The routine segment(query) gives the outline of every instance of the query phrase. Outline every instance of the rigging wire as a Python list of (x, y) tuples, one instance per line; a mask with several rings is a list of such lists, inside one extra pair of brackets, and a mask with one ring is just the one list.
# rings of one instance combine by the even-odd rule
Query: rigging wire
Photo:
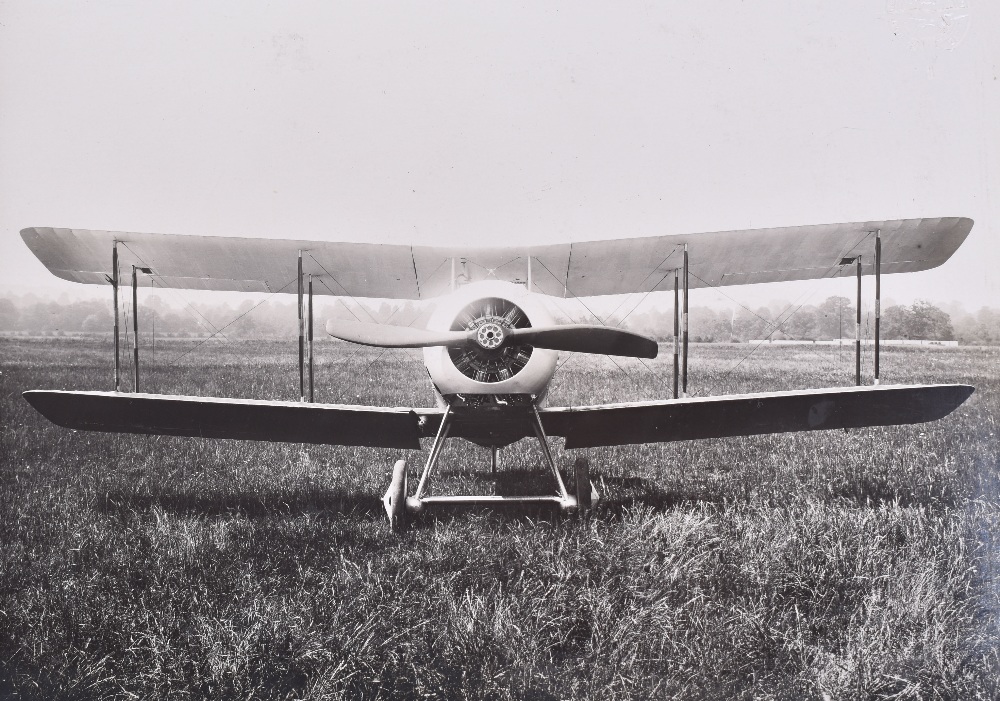
[(524, 258), (524, 256), (518, 256), (507, 261), (499, 265), (494, 268), (490, 268), (472, 259), (463, 256), (461, 257), (464, 261), (484, 270), (487, 271), (488, 275), (495, 277), (495, 272), (508, 265)]
[[(218, 335), (223, 331), (242, 319), (260, 306), (271, 299), (275, 295), (280, 293), (291, 284), (297, 280), (293, 279), (264, 299), (260, 301), (232, 320), (223, 326), (214, 333), (202, 340), (197, 344), (183, 353), (179, 356), (168, 363), (170, 365), (174, 365), (182, 358), (194, 351), (202, 345)], [(250, 360), (244, 352), (243, 356)]]
[[(623, 317), (615, 324), (619, 326), (635, 311), (643, 304), (651, 293), (658, 290), (656, 288), (675, 270), (670, 268), (661, 279), (648, 290), (634, 307)], [(659, 269), (679, 250), (675, 245), (670, 252), (658, 265), (653, 268), (639, 284), (641, 285), (653, 275), (657, 269)], [(629, 293), (622, 301), (607, 317), (609, 319), (613, 318), (614, 314), (636, 293)]]
[[(656, 371), (642, 358), (634, 358), (665, 387), (672, 387), (672, 378), (669, 380)], [(567, 292), (577, 301), (603, 326), (609, 326), (609, 324), (594, 312), (584, 301), (566, 286)], [(615, 359), (610, 356), (605, 356), (617, 367), (628, 376), (628, 375)], [(654, 287), (658, 286), (673, 270), (666, 273)], [(546, 266), (539, 261), (542, 265), (550, 274), (554, 274)], [(661, 265), (668, 259), (669, 255), (659, 264)], [(649, 294), (654, 290), (651, 290), (645, 294)], [(642, 388), (640, 384), (639, 388)]]
[[(374, 316), (371, 311), (357, 300), (351, 297), (351, 299), (357, 307), (363, 310), (375, 321)], [(322, 277), (317, 279), (330, 293), (334, 298), (340, 298), (345, 295), (339, 295), (330, 288)], [(385, 321), (375, 323), (387, 323), (406, 306), (401, 306), (396, 306), (386, 319)], [(360, 323), (364, 323), (349, 305), (343, 304), (344, 308)], [(420, 316), (421, 312), (419, 310), (412, 320), (405, 326), (411, 327)], [(359, 346), (352, 354), (359, 352), (364, 346)], [(405, 349), (396, 349), (400, 351)]]
[[(415, 358), (403, 349), (395, 349), (385, 348), (357, 374), (356, 380), (359, 380), (367, 374), (368, 370), (390, 350), (402, 351), (408, 361), (417, 362)], [(344, 359), (344, 362), (349, 362), (362, 353), (368, 347), (363, 345), (354, 345)], [(334, 292), (321, 276), (318, 280), (336, 299), (344, 296)], [(356, 306), (364, 310), (374, 321), (374, 315), (362, 304), (352, 296), (347, 295), (354, 302)], [(397, 306), (383, 323), (387, 323), (405, 307)], [(344, 303), (344, 307), (359, 323), (363, 323), (351, 307)], [(417, 311), (415, 315), (406, 326), (411, 327), (420, 316), (421, 312)], [(319, 261), (315, 261), (319, 265), (329, 274)], [(341, 288), (347, 290), (340, 283), (334, 280)]]
[[(202, 329), (210, 332), (209, 336), (194, 347), (176, 358), (168, 364), (173, 365), (186, 355), (218, 335), (229, 344), (249, 362), (253, 362), (251, 358), (228, 337), (221, 332), (240, 319), (245, 313), (236, 319), (220, 328), (216, 327), (209, 319), (196, 308), (177, 290), (165, 283), (162, 288), (167, 290), (181, 301), (182, 307), (189, 312)], [(143, 266), (152, 271), (153, 268), (124, 242), (120, 242)], [(163, 276), (152, 272), (149, 273), (151, 281), (155, 278), (163, 278)], [(249, 309), (247, 313), (259, 306), (262, 302)], [(276, 293), (272, 293), (264, 301), (269, 299)], [(119, 280), (121, 279), (119, 269)], [(126, 335), (128, 330), (126, 325)], [(285, 285), (279, 292), (284, 289)]]
[[(729, 370), (723, 375), (722, 379), (725, 380), (733, 373), (760, 348), (760, 346), (778, 331), (784, 323), (785, 323), (801, 309), (816, 291), (818, 286), (800, 296), (801, 303), (796, 304), (799, 300), (789, 305), (772, 321), (764, 318), (752, 310), (734, 300), (728, 295), (722, 294), (747, 311), (772, 327), (769, 333)], [(578, 302), (596, 319), (603, 325), (609, 325), (599, 316), (584, 302), (570, 290), (569, 291)], [(666, 379), (647, 364), (643, 359), (639, 358), (638, 361), (666, 387), (668, 383)], [(834, 265), (820, 279), (826, 279), (833, 273), (843, 271), (844, 265)], [(689, 274), (694, 276), (705, 285), (705, 287), (718, 290), (719, 285), (713, 285), (709, 283), (695, 274), (689, 272)], [(646, 295), (655, 290), (672, 271), (668, 271)], [(541, 266), (551, 275), (558, 280), (558, 278), (542, 261), (538, 261)], [(697, 392), (689, 392), (689, 396), (698, 396)], [(621, 369), (617, 362), (611, 361)], [(566, 364), (564, 363), (559, 366), (560, 368)], [(665, 259), (660, 265), (661, 265), (667, 260)], [(640, 303), (645, 300), (640, 300)], [(853, 248), (858, 245), (860, 241)]]
[[(603, 326), (610, 326), (598, 315), (578, 296), (566, 287), (567, 292)], [(642, 385), (629, 373), (611, 356), (605, 354), (605, 357), (609, 359), (624, 375), (634, 382), (639, 389), (642, 389)], [(666, 387), (666, 381), (654, 370), (646, 364), (642, 358), (636, 358), (645, 368), (662, 382)], [(539, 264), (551, 275), (558, 281), (559, 279), (555, 275), (542, 261), (538, 260)], [(563, 367), (565, 362), (559, 366)]]
[[(306, 251), (307, 255), (316, 263), (337, 286), (341, 288), (349, 299), (358, 307), (364, 311), (375, 323), (388, 323), (398, 312), (402, 310), (404, 306), (396, 306), (384, 322), (378, 322), (374, 314), (366, 306), (361, 304), (337, 278), (310, 252)], [(392, 349), (386, 348), (374, 359), (367, 364), (358, 375), (358, 379), (365, 376), (374, 363), (383, 357), (388, 350), (404, 351), (404, 349)], [(345, 295), (337, 295), (321, 276), (318, 281), (335, 297), (341, 297)], [(363, 346), (352, 350), (345, 360), (349, 360), (362, 352)], [(361, 320), (355, 312), (347, 304), (343, 305), (359, 323)], [(420, 316), (419, 311), (406, 326), (412, 326)], [(414, 358), (408, 353), (402, 352), (407, 361), (416, 362)], [(435, 274), (445, 262), (443, 261), (431, 275)]]
[[(746, 360), (785, 323), (800, 310), (816, 291), (819, 285), (812, 289), (798, 298), (804, 300), (792, 311), (785, 317), (785, 313), (796, 303), (791, 304), (777, 316), (773, 322), (774, 328), (732, 368), (723, 375), (723, 380), (733, 373)], [(707, 287), (715, 290), (766, 323), (772, 324), (752, 310), (737, 302), (723, 292), (720, 285), (713, 285), (689, 271), (689, 274), (693, 275)], [(874, 232), (867, 232), (852, 245), (842, 249), (839, 258), (843, 261), (846, 253), (856, 250)], [(817, 280), (829, 279), (839, 275), (844, 269), (847, 264), (842, 263), (832, 266), (821, 276)], [(835, 271), (838, 275), (830, 275)], [(696, 396), (693, 392), (690, 396)]]
[[(725, 380), (733, 373), (782, 327), (781, 326), (789, 320), (805, 305), (818, 289), (819, 285), (803, 293), (799, 298), (800, 302), (796, 307), (794, 302), (786, 307), (774, 320), (774, 328), (762, 339), (734, 366), (723, 375), (721, 380)], [(835, 265), (828, 270), (824, 275), (816, 280), (830, 279), (830, 272), (839, 272), (844, 269), (845, 265)], [(785, 315), (792, 306), (796, 308)]]
[[(181, 301), (182, 306), (191, 313), (197, 323), (204, 329), (211, 332), (218, 332), (219, 330), (212, 322), (186, 299), (176, 288), (172, 288), (170, 285), (164, 284), (163, 289), (167, 290)], [(130, 251), (145, 268), (152, 270), (153, 268), (143, 259), (137, 254), (124, 242), (120, 242), (123, 247)], [(150, 273), (151, 279), (155, 277), (164, 277), (155, 273)], [(221, 335), (227, 341), (231, 341), (227, 336)], [(122, 279), (119, 272), (119, 280)]]
[[(350, 294), (346, 287), (338, 281), (336, 277), (332, 275), (322, 263), (313, 256), (311, 252), (306, 251), (307, 255), (325, 272), (328, 277), (342, 289), (344, 290), (345, 295), (353, 301), (366, 312), (373, 322), (379, 323), (378, 321), (372, 313), (366, 308), (361, 305), (354, 296)], [(336, 295), (330, 287), (324, 283), (324, 285), (335, 296), (345, 296), (343, 295)]]

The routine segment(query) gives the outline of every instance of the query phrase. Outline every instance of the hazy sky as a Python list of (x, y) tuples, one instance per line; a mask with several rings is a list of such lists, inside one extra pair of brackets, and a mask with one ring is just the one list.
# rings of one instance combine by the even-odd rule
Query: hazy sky
[[(885, 296), (904, 303), (916, 298), (1000, 306), (1000, 90), (1000, 6), (985, 0), (892, 0), (821, 2), (500, 3), (445, 2), (7, 2), (0, 6), (0, 286), (79, 292), (81, 286), (54, 280), (23, 246), (18, 231), (29, 225), (157, 232), (417, 243), (533, 243), (905, 217), (968, 216), (977, 220), (971, 236), (949, 263), (935, 272), (885, 278)], [(817, 301), (832, 293), (852, 294), (850, 280), (726, 291), (748, 303), (813, 291)]]

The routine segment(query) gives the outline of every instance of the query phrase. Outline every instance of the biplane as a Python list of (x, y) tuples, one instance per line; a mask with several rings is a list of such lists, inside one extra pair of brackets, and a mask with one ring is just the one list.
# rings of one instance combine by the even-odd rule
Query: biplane
[[(587, 460), (576, 460), (575, 483), (566, 484), (552, 455), (551, 438), (564, 438), (565, 449), (927, 422), (945, 417), (969, 397), (974, 388), (958, 384), (880, 385), (878, 356), (881, 275), (926, 270), (943, 264), (967, 237), (974, 223), (966, 217), (913, 219), (645, 237), (517, 247), (444, 247), (157, 234), (29, 227), (20, 233), (27, 245), (53, 274), (68, 281), (112, 286), (117, 311), (121, 271), (131, 269), (134, 304), (137, 275), (149, 276), (157, 286), (203, 290), (298, 293), (300, 402), (140, 393), (136, 341), (134, 392), (120, 392), (118, 313), (115, 317), (115, 391), (31, 390), (23, 396), (50, 421), (71, 429), (144, 434), (360, 446), (419, 451), (424, 438), (432, 442), (415, 490), (410, 493), (406, 459), (396, 460), (383, 501), (393, 528), (431, 504), (492, 504), (508, 502), (550, 502), (569, 512), (588, 509), (599, 496), (590, 480)], [(688, 295), (691, 288), (839, 277), (857, 276), (856, 386), (692, 398), (687, 393)], [(673, 396), (636, 402), (582, 406), (548, 406), (544, 400), (561, 352), (652, 358), (659, 352), (657, 341), (609, 324), (556, 324), (546, 299), (660, 292), (674, 291)], [(327, 320), (326, 332), (344, 341), (380, 348), (421, 348), (436, 405), (422, 408), (330, 404), (313, 402), (313, 294), (435, 302), (425, 328), (338, 319)], [(446, 439), (464, 439), (489, 450), (494, 471), (499, 451), (524, 438), (537, 440), (554, 485), (553, 495), (509, 497), (492, 495), (430, 496), (427, 489)], [(861, 386), (861, 276), (876, 276), (874, 385)]]

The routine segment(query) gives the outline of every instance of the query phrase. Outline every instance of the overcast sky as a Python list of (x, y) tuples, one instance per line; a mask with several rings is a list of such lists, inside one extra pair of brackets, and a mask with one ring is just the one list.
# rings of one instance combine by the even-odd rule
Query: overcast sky
[[(904, 303), (916, 298), (1000, 306), (1000, 80), (1000, 7), (986, 0), (879, 0), (828, 2), (511, 3), (435, 2), (7, 2), (0, 10), (0, 288), (81, 292), (81, 286), (55, 280), (25, 248), (17, 232), (30, 226), (407, 243), (536, 243), (817, 223), (934, 216), (970, 216), (977, 222), (965, 246), (939, 271), (885, 278), (885, 296)], [(818, 302), (832, 293), (853, 294), (849, 280), (727, 291), (748, 303), (812, 292)]]

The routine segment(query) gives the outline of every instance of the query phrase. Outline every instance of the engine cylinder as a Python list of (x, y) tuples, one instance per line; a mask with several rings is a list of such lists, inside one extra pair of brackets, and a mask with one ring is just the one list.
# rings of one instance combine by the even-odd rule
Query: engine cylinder
[(472, 330), (477, 332), (476, 341), (461, 348), (433, 347), (424, 349), (425, 365), (436, 388), (442, 395), (459, 394), (525, 394), (542, 395), (554, 373), (558, 353), (551, 350), (504, 342), (504, 332), (509, 329), (552, 324), (552, 317), (537, 294), (529, 293), (523, 286), (501, 281), (482, 281), (465, 285), (455, 293), (440, 300), (428, 323), (428, 329), (443, 331), (454, 330)]

